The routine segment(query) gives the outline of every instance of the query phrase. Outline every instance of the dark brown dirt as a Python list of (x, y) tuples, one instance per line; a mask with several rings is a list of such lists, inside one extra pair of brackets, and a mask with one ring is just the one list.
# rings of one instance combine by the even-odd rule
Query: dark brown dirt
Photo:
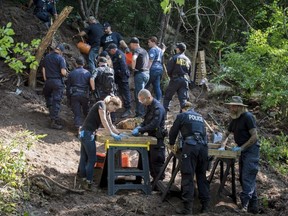
[[(76, 138), (72, 123), (72, 112), (65, 104), (65, 99), (61, 113), (61, 118), (65, 126), (62, 131), (49, 129), (49, 118), (43, 96), (21, 85), (22, 94), (18, 95), (14, 94), (16, 88), (8, 83), (0, 83), (0, 134), (2, 138), (9, 139), (19, 131), (28, 130), (38, 134), (48, 134), (43, 140), (34, 144), (30, 150), (26, 152), (28, 162), (31, 167), (31, 174), (43, 174), (68, 187), (73, 188), (79, 160), (80, 141)], [(107, 189), (98, 189), (94, 187), (92, 192), (87, 192), (82, 195), (67, 192), (51, 184), (52, 192), (49, 194), (34, 185), (31, 189), (31, 199), (20, 204), (18, 208), (18, 215), (22, 215), (26, 211), (31, 215), (76, 215), (158, 215), (173, 215), (176, 207), (180, 205), (181, 201), (177, 196), (168, 196), (166, 201), (161, 202), (159, 192), (154, 192), (148, 196), (139, 191), (120, 191), (114, 196), (107, 196)], [(260, 170), (257, 180), (261, 215), (288, 215), (287, 177), (278, 175), (266, 162), (262, 157)], [(35, 37), (42, 37), (45, 30), (40, 21), (31, 14), (31, 10), (25, 11), (19, 7), (5, 3), (5, 13), (3, 8), (0, 9), (0, 25), (5, 25), (8, 21), (12, 21), (18, 39), (26, 42)], [(228, 119), (227, 111), (222, 107), (224, 99), (212, 96), (198, 86), (191, 94), (192, 101), (197, 104), (197, 109), (207, 120), (210, 125), (216, 130), (222, 130), (221, 125), (227, 125)], [(211, 211), (207, 215), (239, 215), (237, 206), (228, 195), (231, 187), (230, 176), (221, 197), (216, 196), (219, 186), (219, 169), (211, 185), (211, 194), (212, 198)], [(75, 33), (64, 24), (57, 34), (58, 41), (65, 42), (71, 47), (70, 54), (79, 55), (70, 37)], [(169, 116), (167, 123), (169, 127), (178, 111), (178, 100), (173, 99), (174, 110)], [(193, 213), (200, 214), (200, 205), (196, 197)], [(265, 124), (271, 127), (269, 121), (264, 121), (258, 126), (266, 132)], [(104, 153), (103, 144), (97, 143), (97, 150)], [(166, 182), (171, 174), (171, 165), (166, 172)], [(175, 185), (180, 186), (180, 176), (176, 177)], [(99, 169), (95, 175), (95, 181), (99, 180)], [(237, 180), (237, 193), (240, 193), (240, 185)], [(27, 27), (32, 34), (27, 35)]]

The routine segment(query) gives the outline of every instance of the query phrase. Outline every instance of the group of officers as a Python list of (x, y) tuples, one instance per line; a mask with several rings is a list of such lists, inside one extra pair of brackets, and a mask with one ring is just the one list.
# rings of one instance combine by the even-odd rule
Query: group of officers
[[(208, 164), (208, 141), (203, 117), (193, 109), (193, 105), (189, 101), (189, 88), (191, 65), (189, 58), (185, 55), (186, 45), (182, 43), (176, 43), (176, 53), (169, 61), (167, 65), (167, 72), (170, 79), (162, 104), (162, 93), (160, 87), (160, 80), (163, 72), (162, 57), (164, 50), (157, 46), (157, 38), (153, 37), (149, 38), (148, 43), (150, 48), (149, 53), (140, 46), (139, 38), (132, 37), (128, 47), (118, 33), (112, 34), (110, 23), (104, 23), (104, 35), (98, 37), (98, 42), (92, 43), (88, 59), (89, 70), (84, 69), (85, 61), (82, 57), (76, 58), (76, 68), (68, 74), (66, 70), (66, 65), (62, 54), (65, 48), (60, 44), (49, 54), (44, 58), (43, 73), (45, 84), (43, 91), (50, 114), (52, 128), (59, 129), (63, 128), (59, 119), (59, 112), (64, 89), (63, 77), (68, 77), (66, 93), (71, 102), (72, 109), (74, 114), (74, 124), (79, 130), (81, 145), (81, 150), (79, 170), (85, 188), (91, 189), (94, 165), (96, 161), (95, 131), (102, 125), (111, 135), (116, 140), (121, 140), (125, 135), (120, 133), (113, 124), (113, 118), (111, 114), (124, 105), (125, 111), (122, 116), (124, 118), (132, 114), (131, 107), (130, 89), (128, 80), (131, 72), (134, 76), (134, 95), (136, 104), (135, 117), (143, 117), (143, 122), (132, 130), (132, 135), (137, 136), (144, 133), (157, 138), (157, 145), (151, 146), (149, 153), (149, 164), (152, 181), (156, 179), (165, 161), (165, 148), (164, 139), (167, 134), (165, 120), (169, 111), (169, 104), (176, 91), (180, 105), (180, 112), (177, 116), (169, 132), (169, 144), (172, 149), (180, 133), (183, 141), (182, 154), (181, 182), (183, 203), (183, 207), (175, 210), (180, 214), (191, 214), (194, 190), (194, 173), (196, 173), (200, 201), (202, 205), (201, 212), (207, 212), (210, 200), (209, 187), (206, 177), (206, 172)], [(257, 212), (256, 176), (258, 171), (259, 153), (259, 146), (255, 120), (252, 114), (248, 112), (240, 97), (233, 97), (232, 102), (228, 103), (232, 119), (233, 119), (223, 140), (232, 132), (237, 146), (231, 150), (236, 151), (241, 151), (240, 161), (240, 179), (242, 190), (240, 197), (243, 211)], [(119, 89), (118, 96), (109, 93), (102, 95), (91, 109), (88, 104), (90, 90), (95, 92), (97, 85), (94, 79), (101, 73), (105, 73), (114, 70), (114, 78)], [(81, 36), (87, 34), (90, 41), (96, 39), (90, 35), (95, 33), (95, 26), (99, 24), (94, 17), (88, 17), (89, 27), (77, 35)], [(129, 68), (126, 62), (125, 52), (132, 52), (132, 62)], [(147, 88), (151, 82), (156, 97), (155, 99)], [(225, 150), (224, 143), (219, 150)], [(164, 173), (160, 180), (165, 178)], [(109, 62), (109, 56), (111, 60), (111, 66)]]

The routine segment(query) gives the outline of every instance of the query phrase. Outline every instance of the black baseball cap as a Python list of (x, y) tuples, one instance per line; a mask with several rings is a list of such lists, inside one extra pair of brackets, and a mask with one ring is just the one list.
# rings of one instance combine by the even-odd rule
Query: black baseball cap
[(107, 58), (103, 57), (100, 57), (98, 61), (98, 62), (107, 63)]
[(186, 45), (182, 42), (176, 44), (176, 48), (177, 48), (182, 52), (184, 52), (186, 49)]
[(116, 49), (117, 47), (118, 46), (114, 43), (112, 43), (108, 45), (107, 50), (110, 51), (112, 49)]
[(82, 67), (85, 63), (85, 61), (83, 57), (81, 56), (80, 56), (76, 58), (76, 64), (78, 65), (82, 65)]
[(103, 25), (104, 28), (107, 28), (111, 26), (108, 22), (105, 22)]
[(65, 48), (63, 44), (58, 44), (55, 49), (60, 50), (62, 52), (64, 52)]
[(134, 43), (139, 44), (139, 39), (137, 37), (133, 37), (131, 38), (129, 43)]

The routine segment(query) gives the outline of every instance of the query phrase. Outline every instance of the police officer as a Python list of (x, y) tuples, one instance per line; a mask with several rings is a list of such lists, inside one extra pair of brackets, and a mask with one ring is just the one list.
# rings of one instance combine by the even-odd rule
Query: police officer
[(72, 37), (79, 36), (83, 36), (87, 35), (88, 37), (88, 43), (89, 43), (91, 47), (89, 51), (88, 58), (88, 66), (91, 73), (95, 70), (96, 66), (95, 61), (97, 59), (100, 46), (100, 39), (103, 35), (103, 28), (102, 26), (97, 20), (94, 16), (90, 16), (87, 20), (89, 24), (89, 26), (82, 31), (76, 35)]
[(199, 198), (202, 205), (201, 213), (207, 212), (210, 198), (209, 191), (209, 186), (208, 182), (206, 178), (206, 172), (208, 164), (208, 153), (207, 138), (205, 126), (203, 117), (192, 109), (192, 104), (189, 102), (185, 102), (182, 108), (182, 113), (178, 114), (173, 124), (169, 133), (169, 142), (171, 149), (175, 142), (175, 141), (180, 131), (183, 138), (182, 155), (181, 173), (182, 179), (181, 183), (182, 191), (182, 198), (184, 206), (183, 208), (176, 209), (177, 214), (192, 214), (192, 206), (194, 190), (194, 173), (196, 173), (198, 189), (199, 191)]
[(59, 121), (59, 114), (61, 105), (61, 101), (63, 97), (64, 84), (63, 77), (67, 76), (66, 66), (66, 62), (62, 54), (64, 51), (64, 45), (60, 44), (56, 46), (53, 52), (49, 53), (44, 59), (44, 64), (42, 72), (43, 72), (43, 78), (45, 82), (43, 93), (46, 101), (46, 105), (49, 110), (51, 121), (51, 128), (56, 129), (62, 129), (63, 127)]
[(149, 56), (146, 50), (141, 47), (140, 48), (139, 39), (136, 37), (131, 38), (131, 39), (129, 44), (131, 49), (133, 50), (132, 62), (131, 66), (132, 70), (134, 73), (134, 84), (135, 86), (134, 93), (136, 104), (136, 111), (135, 109), (136, 116), (134, 117), (143, 117), (144, 113), (144, 106), (140, 103), (138, 99), (138, 95), (139, 91), (145, 87), (149, 80)]
[(189, 76), (191, 72), (191, 62), (185, 54), (186, 46), (184, 43), (177, 43), (176, 46), (176, 53), (169, 61), (167, 67), (167, 72), (170, 79), (169, 83), (166, 90), (164, 98), (163, 105), (166, 111), (169, 111), (169, 104), (172, 99), (173, 95), (177, 92), (179, 103), (180, 101), (180, 107), (182, 108), (185, 103), (189, 98), (188, 89), (189, 91), (189, 80), (190, 80)]
[[(134, 136), (138, 136), (140, 132), (142, 134), (147, 132), (149, 136), (157, 137), (157, 145), (151, 145), (149, 153), (149, 160), (150, 174), (153, 179), (152, 183), (160, 172), (163, 165), (165, 161), (165, 154), (164, 137), (166, 136), (165, 131), (165, 112), (164, 108), (160, 102), (153, 98), (150, 92), (146, 89), (141, 89), (138, 94), (138, 99), (143, 105), (147, 107), (145, 117), (144, 115), (144, 120), (140, 125), (133, 129), (132, 134)], [(164, 177), (164, 173), (159, 180), (163, 180), (165, 176)]]
[(33, 2), (35, 6), (34, 13), (34, 15), (44, 22), (47, 27), (50, 27), (50, 15), (54, 16), (54, 17), (56, 20), (58, 16), (55, 5), (56, 4), (55, 0), (30, 0), (28, 4), (28, 7), (32, 7), (31, 6)]
[[(98, 61), (98, 67), (94, 71), (90, 80), (91, 87), (94, 92), (94, 96), (95, 94), (96, 101), (103, 100), (106, 96), (110, 95), (114, 95), (115, 86), (114, 71), (113, 69), (108, 66), (107, 59), (104, 57), (100, 57)], [(112, 79), (108, 80), (108, 77)]]
[(74, 116), (74, 124), (77, 129), (82, 125), (84, 119), (87, 115), (89, 111), (89, 89), (91, 74), (89, 71), (83, 68), (85, 61), (83, 57), (77, 57), (76, 60), (76, 69), (75, 69), (70, 73), (69, 73), (66, 85), (66, 91), (67, 97), (70, 102), (71, 106)]
[(119, 95), (122, 97), (124, 104), (125, 111), (122, 115), (121, 117), (124, 118), (132, 114), (131, 109), (131, 102), (130, 91), (129, 82), (130, 72), (126, 63), (126, 59), (125, 55), (122, 51), (118, 49), (116, 44), (112, 43), (111, 45), (110, 43), (107, 49), (111, 57), (111, 58), (113, 65), (115, 80), (115, 82), (118, 86)]

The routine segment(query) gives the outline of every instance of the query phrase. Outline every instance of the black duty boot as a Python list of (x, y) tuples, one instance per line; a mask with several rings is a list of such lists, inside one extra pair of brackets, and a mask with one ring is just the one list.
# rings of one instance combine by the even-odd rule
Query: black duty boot
[(258, 202), (257, 200), (250, 200), (248, 207), (248, 209), (247, 209), (249, 213), (256, 214), (258, 214), (259, 213)]
[(203, 202), (202, 205), (201, 209), (201, 213), (207, 213), (209, 210), (209, 203), (207, 202)]
[(58, 123), (54, 120), (52, 120), (50, 126), (52, 129), (62, 130), (63, 128), (64, 127), (60, 124), (56, 124)]
[(191, 204), (185, 203), (184, 204), (183, 208), (176, 208), (176, 212), (177, 214), (188, 215), (192, 215), (192, 208)]

